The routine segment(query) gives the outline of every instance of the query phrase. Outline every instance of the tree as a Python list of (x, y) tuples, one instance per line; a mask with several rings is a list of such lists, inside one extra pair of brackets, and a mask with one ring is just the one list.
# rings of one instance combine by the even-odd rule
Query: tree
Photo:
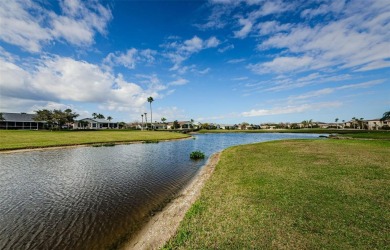
[(152, 105), (151, 105), (154, 100), (153, 97), (151, 97), (151, 96), (147, 98), (147, 100), (150, 104), (151, 118), (151, 126), (153, 130), (153, 126), (152, 111)]
[(34, 111), (36, 112), (35, 118), (34, 116), (33, 120), (36, 121), (44, 121), (46, 122), (48, 127), (53, 128), (53, 115), (52, 111), (45, 109), (41, 110)]
[(364, 118), (360, 118), (360, 125), (361, 129), (364, 129)]
[(92, 113), (93, 118), (96, 119), (98, 114), (94, 112), (95, 113)]
[(204, 123), (201, 125), (202, 129), (209, 129), (209, 123)]
[(385, 112), (380, 120), (382, 121), (389, 120), (390, 118), (390, 111), (386, 111), (388, 112)]
[(144, 115), (142, 113), (141, 115), (142, 121), (141, 126), (141, 130), (143, 130), (143, 119)]
[(306, 128), (307, 124), (308, 126), (308, 122), (309, 121), (305, 120), (301, 122), (304, 128)]
[(357, 121), (356, 117), (353, 117), (352, 120), (353, 128), (356, 129), (356, 125), (355, 127), (356, 124), (356, 120)]
[(78, 122), (83, 129), (85, 129), (85, 127), (86, 127), (90, 124), (88, 123), (90, 122), (82, 120)]
[(163, 124), (165, 124), (166, 118), (164, 117), (162, 117), (161, 120)]
[(173, 123), (173, 128), (176, 129), (180, 128), (180, 125), (176, 119)]
[(145, 125), (147, 131), (148, 129), (147, 117), (147, 113), (145, 111), (144, 115), (145, 117), (145, 121), (146, 127)]
[(339, 118), (335, 118), (336, 128), (337, 130), (339, 126), (338, 125)]
[(99, 113), (96, 117), (98, 119), (105, 119), (105, 116), (104, 115)]
[(3, 113), (0, 113), (0, 121), (4, 121), (6, 119), (3, 117)]
[(73, 113), (71, 109), (67, 109), (64, 111), (65, 115), (66, 123), (69, 128), (70, 124), (74, 122), (75, 120), (75, 119), (80, 115), (74, 112)]

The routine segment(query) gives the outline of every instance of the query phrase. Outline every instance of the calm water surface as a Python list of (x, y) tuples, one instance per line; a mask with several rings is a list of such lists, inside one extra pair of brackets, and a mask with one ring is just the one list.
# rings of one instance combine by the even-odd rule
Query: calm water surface
[(105, 249), (114, 247), (138, 228), (143, 219), (158, 209), (185, 185), (207, 161), (193, 161), (189, 159), (190, 152), (197, 150), (205, 152), (207, 156), (233, 145), (290, 138), (318, 138), (319, 135), (301, 134), (238, 134), (216, 134), (196, 135), (195, 139), (149, 144), (118, 145), (114, 147), (86, 147), (41, 151), (24, 152), (9, 154), (0, 154), (0, 249)]

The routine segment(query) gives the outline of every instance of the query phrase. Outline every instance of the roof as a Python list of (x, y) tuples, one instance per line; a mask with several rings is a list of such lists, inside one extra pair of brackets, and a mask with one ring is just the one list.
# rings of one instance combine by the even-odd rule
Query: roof
[[(4, 119), (4, 121), (21, 122), (38, 122), (33, 120), (35, 119), (32, 119), (36, 116), (35, 114), (19, 113), (2, 113), (2, 115)], [(42, 120), (41, 122), (43, 122)]]
[(99, 119), (89, 118), (85, 118), (78, 121), (86, 120), (90, 120), (94, 121), (98, 123), (115, 123), (117, 122), (112, 122), (105, 119)]

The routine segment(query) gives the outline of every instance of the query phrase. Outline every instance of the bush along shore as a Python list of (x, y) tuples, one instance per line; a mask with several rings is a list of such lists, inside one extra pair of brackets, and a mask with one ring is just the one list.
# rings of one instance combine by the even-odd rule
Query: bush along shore
[(390, 140), (344, 140), (294, 140), (270, 142), (233, 147), (224, 151), (213, 174), (202, 190), (200, 197), (187, 212), (175, 236), (166, 243), (163, 249), (273, 249), (277, 248), (296, 249), (387, 249), (390, 241), (389, 229), (390, 225)]

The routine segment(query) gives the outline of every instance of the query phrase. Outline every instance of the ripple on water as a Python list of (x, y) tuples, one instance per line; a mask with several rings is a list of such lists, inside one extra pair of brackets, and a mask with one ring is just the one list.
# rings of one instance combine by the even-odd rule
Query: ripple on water
[(188, 158), (191, 151), (200, 150), (208, 155), (233, 145), (288, 138), (315, 138), (319, 135), (295, 134), (220, 134), (216, 135), (200, 135), (194, 140), (188, 140), (150, 144), (119, 145), (114, 147), (87, 147), (42, 151), (37, 151), (0, 155), (0, 249), (104, 249), (113, 244), (122, 236), (137, 228), (142, 218), (176, 193), (192, 178), (206, 161), (192, 161)]

